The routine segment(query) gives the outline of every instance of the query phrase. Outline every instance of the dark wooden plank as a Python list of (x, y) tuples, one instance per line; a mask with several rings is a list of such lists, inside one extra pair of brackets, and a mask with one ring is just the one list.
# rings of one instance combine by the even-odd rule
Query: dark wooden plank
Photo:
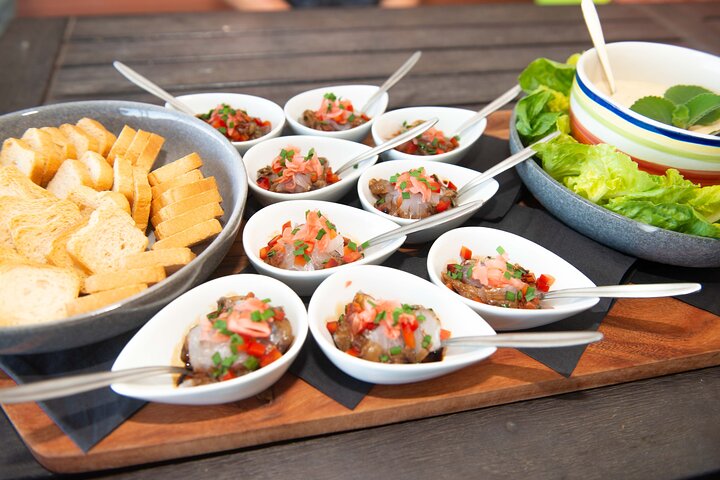
[(644, 13), (651, 20), (664, 28), (670, 33), (676, 35), (682, 35), (691, 48), (716, 53), (720, 52), (720, 36), (708, 26), (708, 21), (720, 18), (720, 2), (711, 2), (689, 8), (683, 3), (651, 5), (637, 5), (638, 10)]
[(0, 91), (0, 113), (6, 113), (42, 104), (46, 90), (67, 24), (67, 19), (18, 19), (11, 22), (4, 34), (0, 38), (0, 49), (3, 53), (0, 57)]
[[(223, 12), (198, 15), (188, 14), (90, 18), (80, 18), (72, 33), (72, 38), (129, 38), (138, 36), (155, 37), (170, 35), (191, 36), (213, 35), (220, 31), (306, 30), (311, 29), (320, 32), (340, 26), (344, 28), (402, 29), (406, 27), (437, 25), (452, 27), (466, 25), (509, 25), (526, 24), (531, 27), (542, 23), (565, 24), (583, 21), (578, 7), (538, 7), (526, 4), (515, 4), (509, 3), (460, 6), (434, 6), (394, 10), (370, 8), (324, 9), (300, 10), (275, 14), (238, 12), (234, 13)], [(599, 8), (604, 20), (642, 18), (643, 14), (630, 5), (610, 5)]]
[[(419, 49), (425, 51), (436, 50), (505, 48), (510, 45), (538, 47), (542, 45), (576, 44), (588, 41), (588, 32), (583, 24), (573, 23), (560, 28), (554, 25), (541, 25), (535, 28), (519, 25), (460, 26), (452, 29), (439, 26), (429, 26), (421, 28), (410, 28), (400, 33), (394, 30), (357, 30), (335, 29), (326, 30), (320, 35), (315, 31), (302, 32), (292, 31), (268, 32), (219, 32), (219, 36), (202, 36), (191, 41), (177, 36), (157, 39), (145, 38), (73, 41), (67, 45), (62, 66), (101, 64), (119, 60), (126, 62), (172, 63), (201, 58), (222, 61), (234, 59), (274, 56), (305, 55), (309, 52), (324, 53), (382, 52), (398, 50), (411, 51)], [(671, 41), (677, 39), (664, 28), (643, 19), (627, 21), (608, 21), (604, 26), (606, 41), (644, 40), (649, 41)]]

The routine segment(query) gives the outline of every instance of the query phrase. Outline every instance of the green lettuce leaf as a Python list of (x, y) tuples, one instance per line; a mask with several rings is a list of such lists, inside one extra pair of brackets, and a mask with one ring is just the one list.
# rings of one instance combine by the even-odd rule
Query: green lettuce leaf
[(550, 60), (546, 58), (538, 58), (529, 64), (520, 75), (518, 80), (521, 87), (526, 93), (531, 93), (541, 86), (543, 86), (569, 96), (570, 91), (575, 73), (575, 66), (561, 63)]
[(720, 219), (720, 185), (713, 185), (695, 189), (691, 194), (691, 198), (686, 202), (691, 206), (710, 223), (717, 223)]
[(720, 239), (720, 224), (708, 222), (689, 205), (674, 203), (663, 203), (657, 204), (651, 201), (633, 200), (622, 198), (616, 198), (609, 202), (605, 207), (612, 211), (641, 222), (666, 229), (695, 235)]

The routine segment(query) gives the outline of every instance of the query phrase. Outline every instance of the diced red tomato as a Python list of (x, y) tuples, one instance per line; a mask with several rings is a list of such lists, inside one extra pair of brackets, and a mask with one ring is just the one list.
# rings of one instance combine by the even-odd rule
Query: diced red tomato
[(232, 371), (228, 370), (220, 379), (221, 381), (225, 381), (230, 380), (236, 377), (236, 376)]
[(275, 308), (273, 318), (274, 316), (275, 321), (282, 321), (285, 317), (285, 313), (283, 309), (281, 308)]
[(351, 349), (346, 350), (345, 354), (346, 353), (350, 355), (355, 357), (359, 357), (361, 353), (357, 348), (353, 347), (349, 348)]
[(460, 251), (460, 255), (462, 259), (466, 260), (470, 260), (472, 257), (472, 250), (471, 250), (464, 246), (462, 246)]
[(253, 342), (248, 345), (247, 350), (247, 354), (260, 358), (265, 354), (266, 346), (258, 342)]
[(409, 324), (402, 324), (402, 333), (405, 344), (408, 348), (413, 349), (415, 348), (415, 338), (413, 330)]
[(335, 258), (331, 258), (324, 264), (324, 268), (331, 268), (339, 265), (339, 263)]
[(437, 204), (436, 208), (436, 212), (439, 213), (443, 212), (447, 210), (451, 207), (451, 202), (448, 200), (442, 200)]
[(273, 347), (267, 354), (263, 355), (260, 361), (260, 367), (264, 367), (279, 359), (282, 355), (277, 348)]
[(331, 334), (333, 334), (337, 331), (338, 327), (338, 322), (336, 321), (330, 321), (332, 322), (327, 322), (326, 326), (328, 330)]
[(268, 247), (263, 247), (262, 249), (261, 247), (259, 254), (260, 258), (264, 260), (267, 258), (270, 248)]
[(536, 285), (538, 290), (542, 292), (548, 292), (550, 288), (555, 281), (555, 279), (552, 275), (542, 274), (537, 280)]
[(268, 177), (261, 177), (261, 178), (257, 180), (257, 185), (261, 188), (267, 190), (271, 189), (270, 188), (270, 181)]
[(268, 243), (268, 247), (273, 247), (278, 241), (282, 236), (280, 235), (275, 235)]
[(441, 329), (440, 332), (440, 339), (442, 340), (446, 340), (450, 338), (451, 337), (451, 333), (450, 331), (445, 329)]

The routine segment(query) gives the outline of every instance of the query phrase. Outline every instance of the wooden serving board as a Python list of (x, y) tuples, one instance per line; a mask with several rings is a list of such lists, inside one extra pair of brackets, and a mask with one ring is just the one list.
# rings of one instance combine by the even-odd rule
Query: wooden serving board
[[(20, 435), (39, 462), (49, 470), (65, 473), (91, 471), (160, 461), (264, 444), (272, 442), (380, 425), (587, 389), (712, 366), (720, 365), (720, 317), (669, 298), (619, 300), (600, 326), (606, 339), (589, 347), (571, 377), (565, 378), (516, 350), (501, 350), (485, 361), (440, 379), (400, 386), (375, 386), (354, 411), (347, 409), (291, 374), (287, 374), (271, 389), (271, 395), (229, 404), (207, 407), (190, 407), (148, 404), (85, 455), (35, 404), (8, 405), (3, 407)], [(13, 382), (6, 377), (0, 377), (0, 386), (9, 386)]]

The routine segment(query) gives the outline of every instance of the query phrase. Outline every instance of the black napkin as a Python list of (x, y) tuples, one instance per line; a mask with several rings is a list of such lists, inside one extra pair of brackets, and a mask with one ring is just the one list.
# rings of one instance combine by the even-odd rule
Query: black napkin
[(671, 266), (647, 261), (638, 261), (628, 280), (633, 283), (656, 283), (679, 282), (697, 282), (702, 284), (702, 290), (693, 294), (678, 296), (677, 299), (696, 307), (720, 316), (720, 268), (695, 268)]
[[(71, 440), (86, 452), (121, 424), (146, 403), (145, 402), (118, 395), (108, 387), (102, 389), (37, 403)], [(0, 356), (0, 368), (18, 383), (26, 383), (61, 376), (109, 370), (122, 349), (134, 334), (135, 331), (95, 344), (54, 353), (27, 355)]]

